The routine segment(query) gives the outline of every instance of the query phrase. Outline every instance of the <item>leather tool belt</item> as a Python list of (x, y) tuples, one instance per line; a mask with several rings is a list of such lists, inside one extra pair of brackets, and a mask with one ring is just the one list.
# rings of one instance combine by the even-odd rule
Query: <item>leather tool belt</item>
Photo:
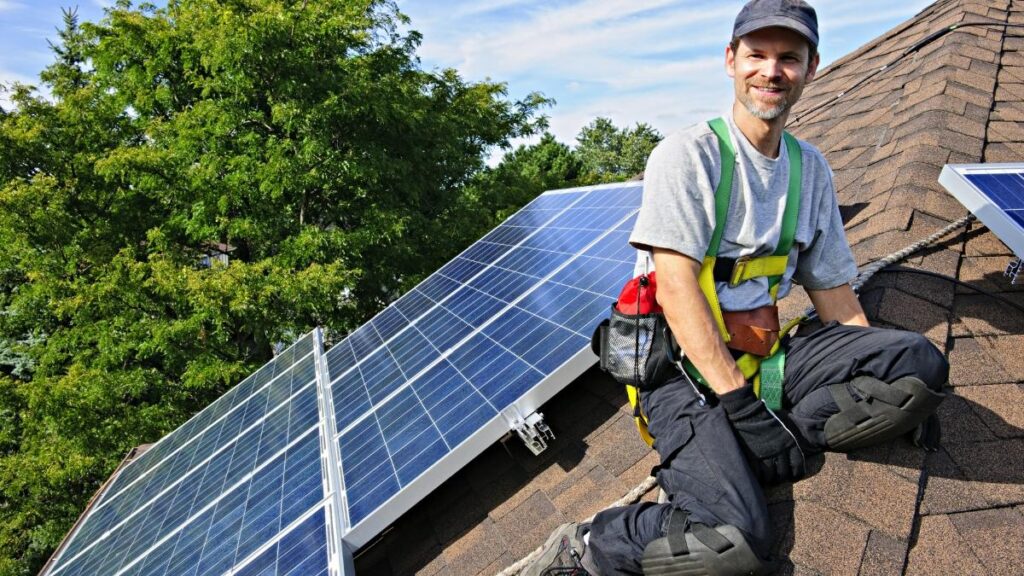
[(744, 311), (723, 311), (723, 316), (730, 338), (727, 346), (732, 349), (753, 354), (759, 356), (768, 356), (779, 337), (780, 327), (779, 315), (777, 306), (767, 305), (756, 309)]

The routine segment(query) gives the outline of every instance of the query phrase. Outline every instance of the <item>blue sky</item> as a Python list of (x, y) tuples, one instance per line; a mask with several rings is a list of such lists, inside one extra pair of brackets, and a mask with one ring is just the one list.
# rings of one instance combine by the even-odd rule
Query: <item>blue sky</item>
[[(517, 99), (534, 90), (556, 99), (558, 105), (547, 110), (553, 134), (570, 144), (581, 127), (599, 115), (609, 117), (621, 127), (644, 121), (665, 134), (727, 110), (732, 98), (731, 85), (724, 72), (724, 48), (742, 2), (698, 0), (399, 0), (400, 9), (412, 18), (411, 27), (421, 32), (424, 38), (419, 54), (425, 68), (454, 67), (468, 80), (491, 79), (508, 83), (510, 96)], [(0, 81), (36, 82), (38, 72), (52, 60), (46, 39), (53, 39), (61, 22), (61, 6), (75, 5), (65, 0), (0, 0)], [(925, 0), (818, 0), (813, 3), (818, 12), (823, 64), (831, 62), (907, 19), (932, 2)], [(78, 0), (77, 7), (82, 20), (98, 20), (111, 0)]]

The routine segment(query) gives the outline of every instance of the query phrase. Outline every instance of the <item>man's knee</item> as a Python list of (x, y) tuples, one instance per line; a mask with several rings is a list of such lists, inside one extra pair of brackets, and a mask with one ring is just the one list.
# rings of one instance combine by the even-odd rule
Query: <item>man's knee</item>
[(833, 384), (828, 388), (840, 410), (827, 419), (824, 426), (825, 441), (829, 449), (840, 451), (848, 451), (877, 444), (894, 439), (912, 430), (930, 417), (946, 395), (931, 388), (916, 376), (903, 376), (892, 382), (886, 382), (871, 376), (860, 376), (849, 382)]
[(904, 369), (906, 373), (899, 376), (912, 376), (916, 377), (926, 384), (932, 391), (940, 392), (948, 380), (949, 368), (948, 362), (945, 357), (934, 344), (921, 334), (915, 332), (899, 331), (901, 338), (898, 349), (904, 350)]
[(689, 521), (686, 512), (676, 509), (671, 515), (663, 537), (650, 542), (645, 548), (642, 561), (644, 575), (673, 576), (677, 575), (712, 576), (753, 575), (764, 574), (770, 572), (770, 565), (761, 558), (767, 554), (762, 549), (767, 545), (767, 535), (763, 535), (766, 541), (754, 542), (755, 537), (730, 524), (713, 527)]

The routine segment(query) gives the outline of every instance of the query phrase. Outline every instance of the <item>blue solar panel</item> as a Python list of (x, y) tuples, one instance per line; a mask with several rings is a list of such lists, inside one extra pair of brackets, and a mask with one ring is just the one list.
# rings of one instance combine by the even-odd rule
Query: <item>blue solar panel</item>
[(1009, 247), (1019, 256), (1024, 256), (1024, 164), (975, 164), (973, 165), (947, 165), (940, 175), (939, 182), (996, 234)]
[(229, 567), (250, 548), (262, 546), (269, 536), (323, 500), (318, 411), (312, 336), (307, 335), (245, 381), (123, 469), (79, 526), (48, 573), (78, 575), (129, 573), (134, 574), (213, 573)]
[(1024, 229), (1024, 177), (1019, 173), (1005, 173), (1003, 174), (970, 174), (966, 175), (967, 180), (973, 184), (979, 189), (997, 206), (1006, 212), (1009, 217)]
[(477, 242), (393, 305), (395, 312), (380, 314), (362, 329), (389, 323), (399, 314), (407, 321), (404, 328), (372, 342), (378, 346), (372, 354), (359, 331), (327, 352), (331, 378), (350, 527), (360, 523), (419, 478), (446, 455), (587, 346), (594, 326), (606, 315), (612, 299), (632, 272), (635, 251), (627, 245), (628, 231), (641, 201), (639, 184), (546, 195)]
[(561, 191), (540, 196), (323, 354), (319, 332), (307, 335), (119, 472), (74, 532), (46, 574), (338, 574), (340, 542), (329, 543), (331, 533), (357, 548), (371, 537), (370, 528), (396, 516), (456, 470), (442, 462), (466, 463), (474, 454), (469, 446), (487, 434), (503, 434), (508, 410), (531, 409), (555, 392), (536, 392), (589, 348), (589, 335), (632, 270), (634, 255), (626, 240), (641, 199), (639, 183)]
[(328, 558), (326, 534), (326, 519), (324, 511), (321, 507), (314, 514), (291, 530), (250, 562), (235, 572), (235, 576), (321, 576), (328, 573)]

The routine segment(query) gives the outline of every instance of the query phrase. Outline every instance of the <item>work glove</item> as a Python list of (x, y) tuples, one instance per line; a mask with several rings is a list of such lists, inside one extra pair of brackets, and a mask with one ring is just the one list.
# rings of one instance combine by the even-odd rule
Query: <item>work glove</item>
[(762, 401), (755, 396), (752, 386), (748, 385), (718, 397), (737, 435), (739, 441), (756, 476), (762, 484), (769, 485), (798, 480), (806, 474), (806, 468), (804, 456), (793, 434), (767, 407)]

